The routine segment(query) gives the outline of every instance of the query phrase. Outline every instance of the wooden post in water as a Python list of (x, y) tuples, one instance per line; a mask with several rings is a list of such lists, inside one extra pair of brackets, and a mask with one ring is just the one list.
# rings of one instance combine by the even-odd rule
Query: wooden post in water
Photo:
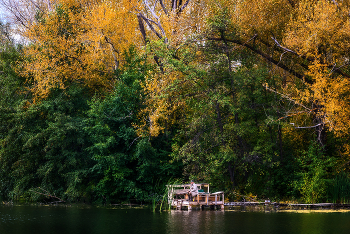
[(224, 193), (222, 193), (222, 202), (221, 209), (224, 210)]

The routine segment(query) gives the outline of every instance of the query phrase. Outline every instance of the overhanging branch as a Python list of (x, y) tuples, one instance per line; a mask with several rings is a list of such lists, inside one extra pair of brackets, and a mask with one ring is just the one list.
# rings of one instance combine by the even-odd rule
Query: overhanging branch
[[(296, 77), (300, 79), (303, 79), (304, 77), (303, 75), (288, 67), (279, 61), (276, 60), (267, 54), (259, 50), (245, 42), (242, 42), (238, 40), (232, 39), (225, 39), (226, 41), (234, 43), (245, 47), (249, 49), (255, 53), (258, 54), (268, 61), (281, 68), (286, 71), (287, 71)], [(208, 38), (208, 40), (219, 41), (223, 41), (223, 39), (221, 38)]]

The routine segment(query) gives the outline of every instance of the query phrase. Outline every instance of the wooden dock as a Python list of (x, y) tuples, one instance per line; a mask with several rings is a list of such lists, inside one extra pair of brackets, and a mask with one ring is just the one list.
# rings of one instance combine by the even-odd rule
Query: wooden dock
[(322, 210), (326, 211), (329, 210), (337, 210), (341, 209), (350, 210), (350, 204), (332, 203), (315, 203), (311, 204), (293, 203), (288, 203), (268, 202), (229, 202), (224, 204), (226, 210), (250, 211), (267, 211), (280, 212), (287, 211), (310, 210), (308, 211)]
[(191, 184), (171, 185), (167, 185), (168, 193), (168, 202), (173, 209), (181, 210), (185, 210), (200, 209), (202, 210), (206, 208), (215, 209), (219, 209), (224, 210), (224, 192), (221, 191), (213, 193), (210, 193), (209, 188), (209, 184), (205, 183), (197, 184), (197, 186), (199, 191), (198, 195), (190, 199), (188, 195), (190, 188)]
[(311, 209), (337, 209), (341, 208), (350, 209), (350, 204), (325, 203), (307, 204), (280, 203), (276, 202), (270, 202), (269, 200), (265, 200), (265, 202), (249, 202), (245, 201), (239, 202), (230, 202), (224, 203), (224, 192), (221, 191), (217, 192), (211, 193), (209, 189), (209, 184), (205, 183), (196, 184), (199, 192), (198, 195), (192, 198), (189, 198), (190, 184), (167, 185), (168, 195), (168, 204), (170, 204), (172, 209), (181, 210), (191, 210), (196, 209), (203, 210), (208, 208), (212, 209), (243, 210), (247, 209), (250, 210), (265, 210), (272, 211), (270, 210), (279, 211), (288, 210)]

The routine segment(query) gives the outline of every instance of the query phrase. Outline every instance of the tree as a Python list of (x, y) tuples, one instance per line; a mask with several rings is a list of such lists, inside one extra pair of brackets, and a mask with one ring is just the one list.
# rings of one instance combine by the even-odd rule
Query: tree
[[(73, 1), (69, 0), (49, 1), (42, 1), (24, 0), (12, 2), (2, 0), (2, 5), (16, 18), (23, 37), (33, 45), (25, 48), (25, 55), (29, 61), (23, 65), (23, 72), (32, 76), (31, 84), (34, 83), (32, 90), (39, 99), (46, 96), (51, 88), (64, 88), (73, 80), (84, 83), (90, 86), (98, 86), (109, 90), (113, 85), (111, 75), (115, 69), (123, 65), (123, 51), (133, 45), (140, 51), (144, 51), (144, 43), (161, 39), (167, 44), (177, 46), (201, 31), (205, 23), (204, 19), (200, 17), (207, 9), (206, 2), (198, 1), (172, 1), (168, 3), (161, 1), (150, 2), (145, 0), (142, 4), (136, 1)], [(160, 61), (155, 57), (156, 62), (161, 65)], [(22, 5), (26, 6), (23, 11)]]
[(138, 57), (132, 48), (126, 56), (126, 63), (123, 69), (118, 70), (117, 78), (118, 82), (113, 92), (104, 99), (100, 100), (96, 99), (91, 102), (91, 108), (88, 113), (90, 117), (85, 120), (86, 124), (85, 130), (89, 136), (89, 138), (92, 143), (86, 150), (96, 163), (91, 169), (91, 189), (96, 198), (103, 202), (114, 201), (123, 201), (131, 199), (144, 200), (149, 200), (152, 194), (159, 194), (165, 184), (173, 177), (178, 176), (181, 166), (176, 163), (171, 163), (169, 155), (170, 147), (165, 138), (159, 137), (149, 141), (148, 137), (138, 136), (134, 126), (139, 124), (138, 113), (143, 107), (144, 98), (142, 85), (144, 84), (145, 75), (152, 68), (146, 63), (144, 59)]
[[(267, 62), (289, 73), (286, 80), (290, 84), (284, 94), (294, 99), (296, 103), (303, 104), (308, 107), (302, 111), (314, 116), (314, 123), (311, 127), (316, 129), (318, 141), (323, 144), (324, 127), (327, 127), (339, 133), (348, 128), (344, 125), (349, 122), (346, 118), (348, 108), (343, 101), (346, 96), (347, 84), (349, 76), (347, 72), (347, 56), (348, 46), (344, 44), (348, 37), (347, 22), (348, 16), (347, 12), (349, 3), (345, 1), (340, 2), (334, 1), (263, 1), (257, 2), (249, 1), (229, 1), (237, 7), (231, 9), (230, 16), (235, 25), (235, 33), (230, 36), (225, 32), (208, 35), (209, 40), (217, 40), (237, 44), (249, 49), (254, 53), (260, 56)], [(301, 87), (293, 85), (296, 78), (305, 84)]]

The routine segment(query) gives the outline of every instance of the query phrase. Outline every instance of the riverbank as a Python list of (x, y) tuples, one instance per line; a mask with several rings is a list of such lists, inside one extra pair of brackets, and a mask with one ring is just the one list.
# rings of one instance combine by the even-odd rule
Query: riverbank
[(225, 211), (238, 211), (261, 212), (297, 212), (301, 211), (301, 212), (305, 211), (324, 212), (328, 212), (332, 211), (337, 212), (341, 211), (342, 212), (350, 212), (350, 204), (332, 203), (316, 203), (312, 204), (292, 203), (265, 202), (230, 202), (225, 204)]
[[(273, 202), (228, 202), (224, 204), (224, 209), (220, 209), (223, 211), (250, 212), (294, 212), (298, 213), (317, 212), (323, 212), (327, 213), (332, 212), (350, 212), (350, 204), (346, 203), (316, 203), (312, 204)], [(110, 204), (100, 205), (96, 204), (74, 203), (42, 203), (4, 202), (4, 201), (0, 203), (0, 206), (11, 206), (16, 207), (20, 206), (45, 207), (65, 207), (69, 208), (90, 209), (98, 208), (115, 209), (140, 209), (151, 210), (154, 212), (165, 212), (170, 211), (169, 206), (163, 204), (161, 209), (159, 203), (155, 208), (150, 204), (123, 203), (117, 204)], [(204, 210), (211, 210), (210, 206), (202, 208)], [(193, 209), (196, 210), (201, 210), (199, 209)]]

